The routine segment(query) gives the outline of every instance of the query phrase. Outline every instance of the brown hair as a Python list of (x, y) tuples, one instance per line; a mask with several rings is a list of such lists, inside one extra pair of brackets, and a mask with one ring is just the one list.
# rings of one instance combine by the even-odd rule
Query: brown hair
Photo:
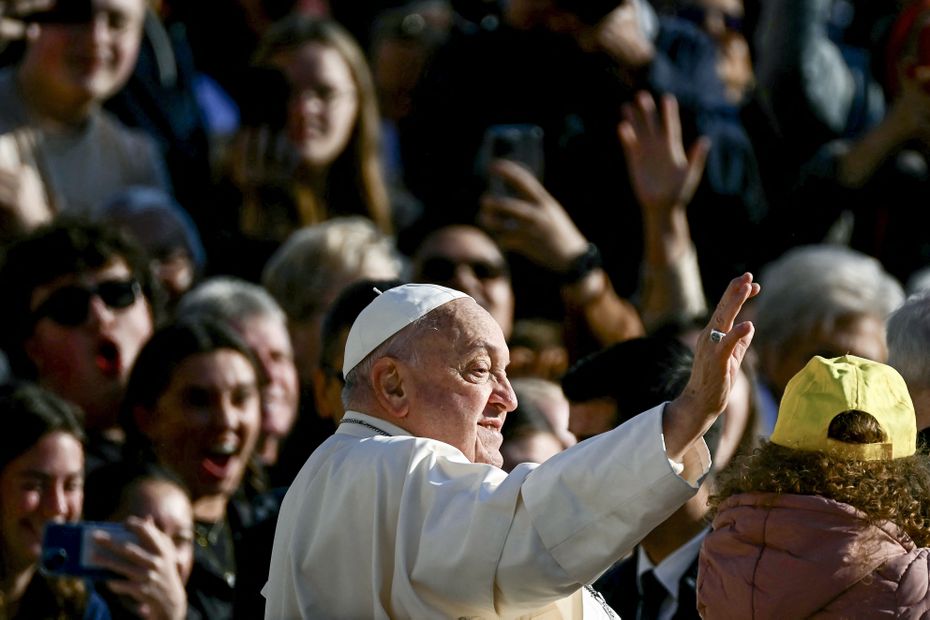
[[(765, 493), (815, 495), (850, 505), (864, 513), (872, 524), (890, 521), (902, 528), (919, 547), (930, 546), (930, 462), (925, 454), (919, 453), (905, 458), (871, 461), (847, 460), (818, 451), (801, 451), (766, 442), (750, 455), (736, 459), (732, 466), (717, 477), (717, 493), (710, 497), (711, 510), (715, 511), (724, 500), (733, 495), (752, 492)], [(832, 438), (850, 443), (873, 443), (887, 438), (872, 415), (858, 411), (850, 411), (838, 415), (831, 423), (828, 435)]]
[[(327, 194), (338, 196), (356, 186), (367, 212), (363, 214), (372, 219), (383, 232), (392, 233), (389, 201), (380, 161), (380, 120), (374, 83), (364, 53), (348, 32), (331, 20), (313, 18), (295, 14), (273, 25), (262, 40), (253, 61), (257, 65), (269, 65), (276, 54), (298, 48), (308, 43), (316, 42), (336, 50), (348, 65), (356, 88), (358, 99), (358, 116), (349, 143), (334, 163), (328, 186), (338, 183), (347, 187), (327, 188)], [(319, 222), (302, 222), (308, 224)]]

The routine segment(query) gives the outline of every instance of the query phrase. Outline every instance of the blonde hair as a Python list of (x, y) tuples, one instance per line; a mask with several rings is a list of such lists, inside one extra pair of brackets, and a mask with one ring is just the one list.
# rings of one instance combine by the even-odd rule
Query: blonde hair
[(303, 321), (321, 312), (340, 290), (358, 278), (370, 274), (373, 269), (384, 270), (382, 277), (398, 277), (404, 269), (404, 263), (391, 238), (382, 233), (369, 219), (360, 216), (334, 218), (323, 223), (295, 231), (267, 262), (262, 277), (262, 284), (283, 309), (290, 321)]

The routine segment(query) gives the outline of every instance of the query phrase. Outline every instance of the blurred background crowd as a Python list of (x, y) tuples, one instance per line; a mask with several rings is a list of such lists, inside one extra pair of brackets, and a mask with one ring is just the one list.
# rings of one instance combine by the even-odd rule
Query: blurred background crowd
[[(441, 283), (471, 294), (499, 323), (511, 347), (510, 375), (521, 404), (505, 424), (505, 466), (543, 459), (678, 394), (698, 328), (732, 276), (754, 272), (764, 291), (745, 311), (758, 329), (751, 356), (712, 442), (717, 473), (771, 432), (786, 382), (813, 357), (852, 354), (894, 365), (907, 380), (921, 429), (930, 425), (930, 301), (920, 296), (930, 281), (930, 148), (930, 2), (837, 0), (583, 0), (5, 0), (0, 28), (0, 349), (3, 353), (0, 411), (9, 421), (0, 441), (0, 617), (259, 618), (277, 505), (304, 460), (341, 420), (342, 356), (348, 328), (376, 292), (407, 281)], [(42, 525), (82, 517), (126, 522), (139, 541), (132, 549), (99, 535), (110, 555), (100, 561), (120, 578), (97, 584), (46, 577), (38, 569)], [(708, 487), (633, 553), (657, 566), (682, 547), (693, 546), (706, 529)], [(609, 604), (635, 618), (643, 587), (620, 585), (612, 571), (601, 582)], [(696, 613), (682, 586), (650, 614)]]

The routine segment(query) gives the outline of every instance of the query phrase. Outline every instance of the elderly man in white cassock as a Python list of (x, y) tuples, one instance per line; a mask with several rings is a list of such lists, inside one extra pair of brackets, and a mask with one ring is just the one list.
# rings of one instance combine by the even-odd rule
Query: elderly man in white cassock
[(692, 376), (683, 394), (638, 416), (614, 430), (572, 447), (541, 465), (523, 464), (509, 474), (500, 469), (501, 426), (517, 401), (506, 375), (509, 353), (499, 326), (470, 296), (440, 286), (411, 284), (384, 291), (361, 313), (348, 334), (344, 362), (346, 414), (337, 432), (312, 454), (285, 496), (276, 530), (269, 579), (264, 589), (267, 618), (611, 618), (615, 614), (586, 587), (694, 494), (711, 462), (702, 436), (725, 407), (730, 389), (754, 332), (750, 322), (733, 324), (744, 302), (760, 290), (749, 273), (732, 281), (697, 346)]

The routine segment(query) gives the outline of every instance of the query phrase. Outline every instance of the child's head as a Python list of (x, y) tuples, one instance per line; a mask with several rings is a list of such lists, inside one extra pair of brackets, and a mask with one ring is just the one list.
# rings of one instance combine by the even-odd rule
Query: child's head
[(193, 519), (192, 506), (188, 491), (180, 481), (170, 474), (153, 466), (147, 465), (140, 468), (131, 468), (127, 470), (125, 466), (115, 466), (99, 470), (88, 478), (85, 508), (85, 518), (97, 521), (123, 521), (129, 517), (152, 520), (155, 526), (171, 539), (175, 547), (177, 568), (183, 582), (189, 578), (193, 563)]
[(715, 506), (731, 495), (754, 492), (763, 493), (815, 495), (850, 505), (863, 512), (872, 522), (891, 521), (902, 527), (919, 547), (930, 544), (930, 473), (926, 457), (916, 453), (916, 424), (913, 406), (904, 381), (890, 366), (848, 355), (830, 360), (816, 356), (789, 382), (780, 406), (776, 427), (770, 440), (750, 456), (737, 460), (732, 468), (718, 477), (719, 492), (710, 502)]
[(916, 418), (911, 398), (903, 378), (888, 365), (851, 355), (831, 359), (815, 356), (789, 381), (781, 401), (777, 421), (771, 439), (772, 443), (797, 450), (823, 452), (833, 457), (865, 461), (892, 460), (914, 455), (916, 448)]

